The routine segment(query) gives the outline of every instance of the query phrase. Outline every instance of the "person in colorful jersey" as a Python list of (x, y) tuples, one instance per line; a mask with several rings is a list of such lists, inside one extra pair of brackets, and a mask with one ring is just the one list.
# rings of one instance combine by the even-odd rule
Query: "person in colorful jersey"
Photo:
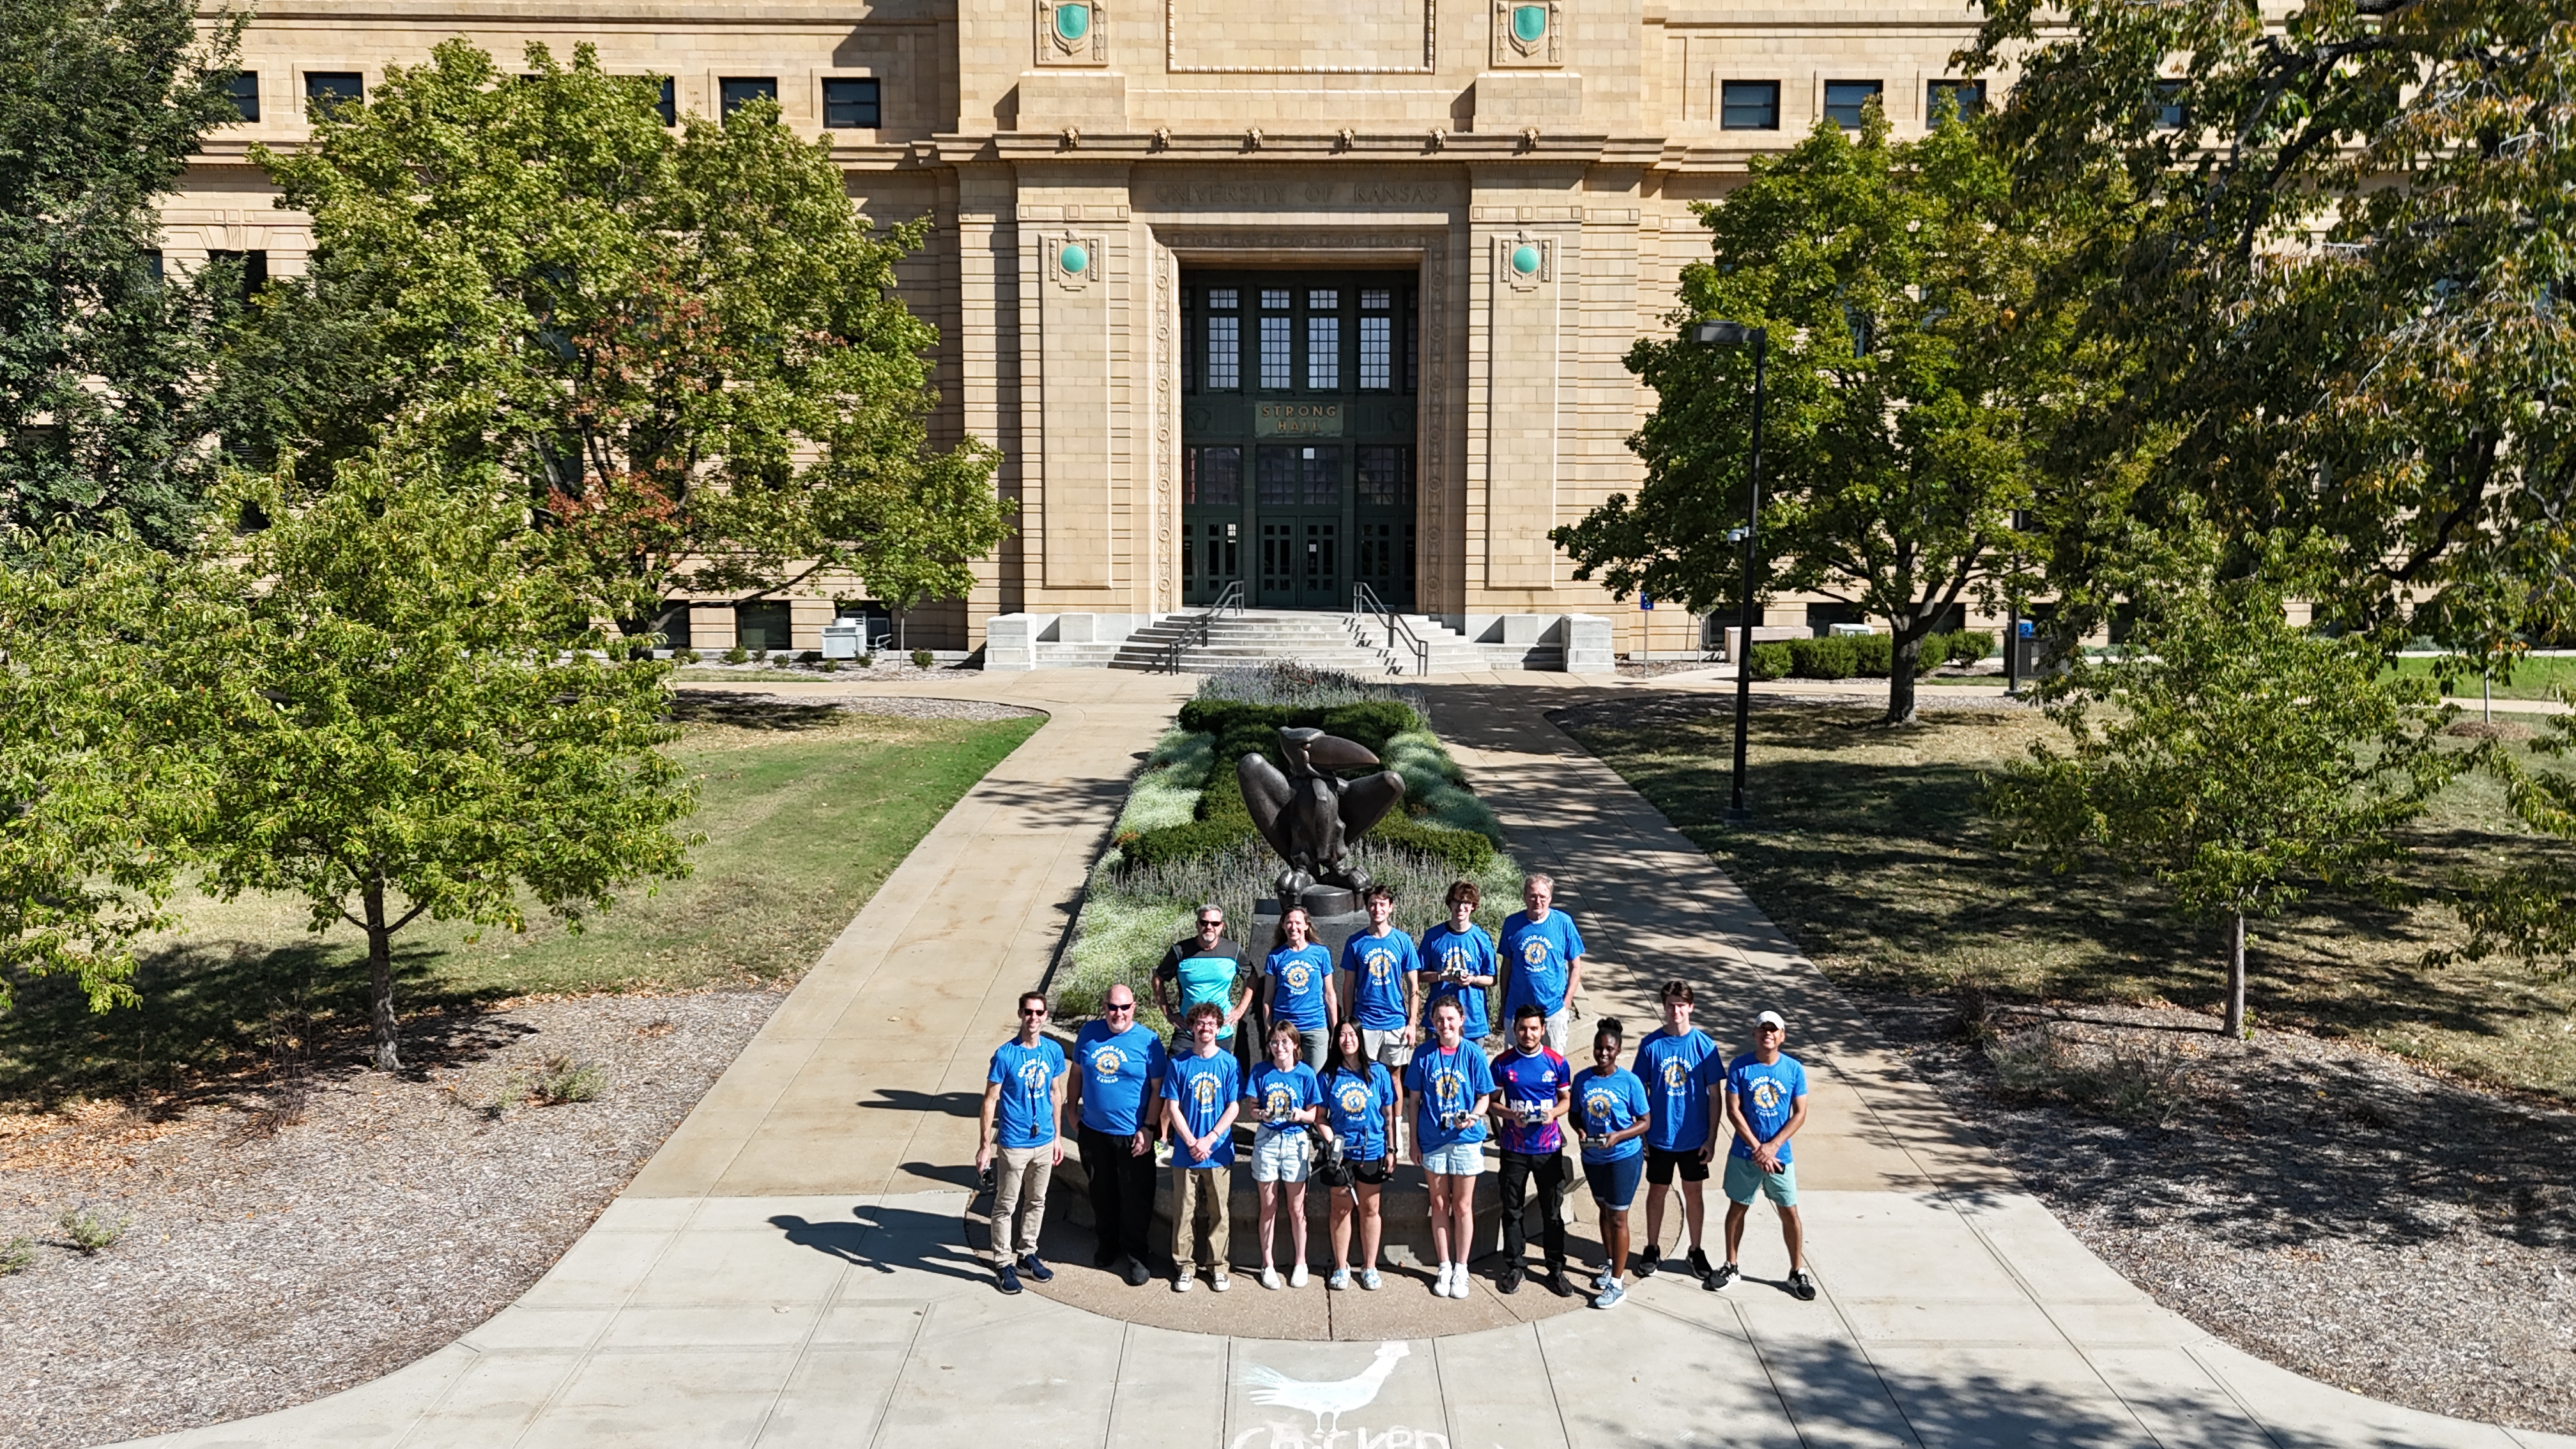
[(1605, 1262), (1596, 1284), (1595, 1309), (1614, 1309), (1625, 1297), (1622, 1284), (1629, 1248), (1628, 1217), (1642, 1173), (1644, 1157), (1641, 1139), (1651, 1128), (1651, 1103), (1643, 1082), (1618, 1064), (1625, 1030), (1617, 1018), (1604, 1018), (1597, 1024), (1593, 1046), (1594, 1065), (1577, 1074), (1571, 1086), (1574, 1109), (1583, 1131), (1582, 1154), (1586, 1181), (1600, 1215)]
[(1124, 1274), (1130, 1286), (1142, 1286), (1152, 1275), (1149, 1236), (1155, 1198), (1155, 1139), (1160, 1135), (1161, 1083), (1168, 1069), (1168, 1051), (1158, 1034), (1137, 1021), (1137, 999), (1130, 985), (1116, 982), (1105, 992), (1101, 1019), (1086, 1024), (1077, 1035), (1070, 1086), (1077, 1127), (1077, 1140), (1098, 1236), (1093, 1265), (1106, 1270), (1125, 1258)]
[(1350, 1244), (1355, 1216), (1361, 1243), (1357, 1284), (1368, 1292), (1383, 1286), (1378, 1264), (1382, 1235), (1381, 1194), (1391, 1168), (1399, 1094), (1388, 1067), (1369, 1058), (1358, 1023), (1346, 1016), (1335, 1026), (1333, 1051), (1321, 1080), (1327, 1124), (1341, 1140), (1353, 1179), (1348, 1186), (1330, 1188), (1330, 1229), (1335, 1261), (1327, 1289), (1345, 1290), (1352, 1286)]
[(1309, 1067), (1320, 1071), (1329, 1051), (1332, 1027), (1340, 1015), (1331, 956), (1327, 948), (1313, 939), (1311, 919), (1304, 907), (1291, 907), (1280, 917), (1264, 969), (1267, 996), (1264, 1009), (1274, 1026), (1283, 1021), (1292, 1025), (1299, 1035), (1298, 1053)]
[(1421, 1026), (1426, 1039), (1430, 1032), (1430, 1012), (1441, 999), (1457, 999), (1463, 1012), (1462, 1037), (1481, 1044), (1488, 1035), (1488, 990), (1496, 979), (1497, 960), (1492, 936), (1472, 922), (1481, 901), (1479, 888), (1472, 881), (1460, 880), (1450, 886), (1445, 896), (1451, 918), (1424, 931), (1417, 949), (1424, 984)]
[(1726, 1220), (1726, 1261), (1703, 1284), (1714, 1291), (1728, 1288), (1741, 1276), (1737, 1257), (1746, 1218), (1757, 1196), (1769, 1196), (1779, 1214), (1790, 1270), (1785, 1286), (1799, 1299), (1812, 1302), (1818, 1291), (1803, 1267), (1802, 1240), (1791, 1140), (1807, 1121), (1807, 1078), (1802, 1063), (1782, 1051), (1786, 1024), (1778, 1012), (1766, 1010), (1757, 1015), (1755, 1049), (1729, 1062), (1724, 1078), (1726, 1109), (1734, 1135), (1723, 1185), (1730, 1202)]
[(1203, 1210), (1213, 1218), (1196, 1261), (1208, 1268), (1212, 1290), (1224, 1293), (1228, 1287), (1230, 1171), (1235, 1157), (1233, 1128), (1241, 1109), (1242, 1072), (1232, 1056), (1218, 1049), (1218, 1031), (1225, 1013), (1213, 1002), (1202, 1002), (1189, 1010), (1185, 1023), (1193, 1049), (1172, 1058), (1163, 1084), (1164, 1126), (1172, 1140), (1174, 1292), (1188, 1292), (1192, 1286), (1196, 1220)]
[(1711, 1270), (1705, 1250), (1704, 1186), (1719, 1138), (1710, 1108), (1713, 1081), (1723, 1075), (1723, 1062), (1714, 1039), (1691, 1024), (1695, 996), (1688, 982), (1666, 981), (1658, 992), (1664, 1022), (1640, 1040), (1631, 1066), (1653, 1101), (1654, 1127), (1646, 1136), (1646, 1242), (1635, 1263), (1640, 1280), (1655, 1273), (1661, 1261), (1660, 1236), (1667, 1194), (1678, 1174), (1690, 1249), (1688, 1263), (1693, 1276), (1703, 1281)]
[(1524, 1279), (1528, 1190), (1535, 1179), (1542, 1213), (1542, 1240), (1547, 1284), (1559, 1297), (1565, 1293), (1564, 1270), (1566, 1251), (1564, 1206), (1568, 1177), (1561, 1120), (1570, 1111), (1572, 1070), (1565, 1058), (1545, 1043), (1545, 1015), (1535, 1003), (1522, 1005), (1511, 1024), (1512, 1046), (1491, 1063), (1497, 1087), (1495, 1110), (1501, 1148), (1500, 1189), (1504, 1266), (1496, 1284), (1499, 1293), (1516, 1293)]
[(979, 1175), (997, 1162), (989, 1244), (1001, 1292), (1021, 1293), (1020, 1272), (1044, 1283), (1054, 1275), (1036, 1253), (1052, 1171), (1064, 1156), (1058, 1124), (1066, 1092), (1067, 1059), (1060, 1045), (1040, 1033), (1049, 1010), (1043, 993), (1024, 993), (1018, 1001), (1019, 1031), (992, 1054), (980, 1114), (981, 1130), (975, 1164)]
[(1311, 1163), (1311, 1141), (1306, 1126), (1320, 1120), (1321, 1088), (1313, 1067), (1298, 1059), (1299, 1030), (1286, 1021), (1270, 1025), (1267, 1060), (1255, 1070), (1244, 1091), (1244, 1115), (1256, 1121), (1252, 1169), (1258, 1197), (1262, 1287), (1276, 1291), (1283, 1284), (1273, 1264), (1274, 1239), (1281, 1198), (1285, 1197), (1294, 1254), (1285, 1286), (1300, 1289), (1308, 1283), (1308, 1236), (1304, 1194)]
[(1405, 1069), (1404, 1090), (1413, 1107), (1414, 1160), (1425, 1172), (1429, 1188), (1432, 1238), (1440, 1264), (1434, 1294), (1455, 1299), (1469, 1297), (1467, 1263), (1473, 1240), (1473, 1198), (1476, 1177), (1481, 1173), (1486, 1113), (1495, 1084), (1485, 1052), (1461, 1038), (1462, 1012), (1453, 1000), (1433, 1011), (1436, 1040), (1414, 1051)]
[(1547, 1016), (1547, 1043), (1561, 1054), (1566, 1053), (1576, 997), (1581, 993), (1585, 944), (1570, 914), (1552, 909), (1553, 881), (1548, 875), (1534, 874), (1524, 880), (1524, 910), (1506, 917), (1500, 951), (1504, 983), (1502, 1009), (1507, 1019), (1523, 1004), (1538, 1003)]

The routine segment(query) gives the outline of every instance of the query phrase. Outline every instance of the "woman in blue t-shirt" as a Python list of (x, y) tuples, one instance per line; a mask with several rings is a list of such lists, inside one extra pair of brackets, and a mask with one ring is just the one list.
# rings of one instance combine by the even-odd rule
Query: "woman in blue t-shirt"
[(1334, 1028), (1332, 1054), (1321, 1078), (1325, 1120), (1342, 1142), (1353, 1180), (1347, 1187), (1328, 1188), (1334, 1264), (1326, 1286), (1337, 1291), (1351, 1287), (1350, 1246), (1353, 1216), (1358, 1216), (1362, 1249), (1357, 1282), (1371, 1292), (1383, 1286), (1378, 1264), (1382, 1231), (1381, 1192), (1389, 1172), (1397, 1112), (1397, 1093), (1389, 1068), (1369, 1058), (1358, 1022), (1345, 1016)]
[(1625, 1030), (1617, 1018), (1602, 1018), (1597, 1025), (1593, 1052), (1594, 1066), (1576, 1074), (1571, 1085), (1572, 1107), (1582, 1130), (1582, 1155), (1585, 1177), (1599, 1212), (1606, 1259), (1592, 1306), (1606, 1310), (1617, 1305), (1625, 1295), (1621, 1280), (1625, 1272), (1629, 1247), (1628, 1215), (1645, 1165), (1642, 1139), (1652, 1126), (1649, 1099), (1642, 1079), (1619, 1065)]
[(1311, 919), (1303, 907), (1290, 907), (1281, 918), (1274, 932), (1274, 945), (1265, 962), (1266, 1008), (1270, 1021), (1291, 1023), (1299, 1033), (1298, 1051), (1307, 1066), (1321, 1072), (1328, 1057), (1331, 1027), (1340, 1016), (1333, 979), (1332, 958), (1327, 948), (1311, 939)]
[(1295, 1252), (1285, 1287), (1304, 1287), (1308, 1280), (1305, 1187), (1311, 1169), (1311, 1144), (1307, 1126), (1321, 1119), (1321, 1096), (1316, 1072), (1296, 1056), (1299, 1033), (1289, 1022), (1273, 1021), (1268, 1032), (1268, 1057), (1245, 1084), (1243, 1119), (1256, 1122), (1252, 1172), (1257, 1188), (1262, 1267), (1260, 1281), (1266, 1289), (1279, 1290), (1283, 1281), (1273, 1265), (1273, 1250), (1280, 1200), (1284, 1195)]

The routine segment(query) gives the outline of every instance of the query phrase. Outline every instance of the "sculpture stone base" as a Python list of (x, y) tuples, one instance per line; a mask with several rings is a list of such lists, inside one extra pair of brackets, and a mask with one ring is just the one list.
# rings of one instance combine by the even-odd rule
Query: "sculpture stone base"
[[(1353, 910), (1330, 914), (1318, 914), (1310, 904), (1308, 908), (1315, 940), (1326, 947), (1338, 971), (1342, 946), (1353, 935), (1368, 929), (1369, 919), (1365, 911)], [(1253, 933), (1245, 943), (1249, 954), (1262, 959), (1270, 951), (1282, 912), (1276, 901), (1264, 901), (1256, 907)], [(1319, 888), (1306, 894), (1310, 901), (1320, 892), (1330, 888)], [(1349, 892), (1339, 892), (1347, 899)]]
[(1327, 885), (1316, 885), (1305, 888), (1301, 893), (1298, 903), (1318, 922), (1329, 916), (1336, 916), (1357, 912), (1365, 916), (1365, 911), (1356, 892), (1345, 888)]

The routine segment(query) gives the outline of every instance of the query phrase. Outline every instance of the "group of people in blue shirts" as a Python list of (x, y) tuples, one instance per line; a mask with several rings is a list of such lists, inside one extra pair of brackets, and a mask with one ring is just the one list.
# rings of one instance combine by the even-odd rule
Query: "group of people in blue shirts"
[[(1672, 980), (1658, 992), (1663, 1021), (1628, 1052), (1622, 1022), (1596, 1021), (1582, 1069), (1565, 1055), (1585, 947), (1572, 917), (1552, 907), (1553, 881), (1533, 875), (1498, 941), (1473, 923), (1478, 887), (1462, 880), (1448, 889), (1449, 918), (1414, 940), (1390, 927), (1393, 895), (1381, 887), (1366, 893), (1370, 927), (1352, 934), (1336, 961), (1313, 937), (1303, 910), (1286, 911), (1257, 973), (1226, 934), (1222, 908), (1201, 906), (1194, 936), (1175, 945), (1153, 975), (1161, 1006), (1181, 1026), (1170, 1043), (1139, 1023), (1133, 989), (1114, 985), (1068, 1055), (1042, 1032), (1048, 1003), (1036, 992), (1021, 999), (1021, 1033), (995, 1053), (988, 1076), (977, 1168), (994, 1172), (993, 1259), (1004, 1292), (1053, 1275), (1035, 1249), (1048, 1179), (1064, 1152), (1058, 1124), (1070, 1109), (1100, 1237), (1094, 1261), (1140, 1287), (1156, 1276), (1150, 1234), (1160, 1143), (1167, 1143), (1174, 1190), (1169, 1274), (1173, 1291), (1190, 1292), (1202, 1268), (1214, 1292), (1230, 1288), (1228, 1199), (1239, 1125), (1248, 1125), (1260, 1221), (1260, 1282), (1273, 1290), (1310, 1283), (1306, 1185), (1320, 1179), (1329, 1194), (1330, 1289), (1381, 1289), (1382, 1193), (1399, 1158), (1422, 1169), (1429, 1193), (1437, 1296), (1467, 1298), (1475, 1187), (1489, 1140), (1498, 1150), (1504, 1235), (1496, 1291), (1515, 1293), (1527, 1278), (1526, 1216), (1534, 1193), (1541, 1215), (1542, 1281), (1569, 1294), (1564, 1211), (1571, 1144), (1600, 1216), (1604, 1261), (1587, 1288), (1594, 1307), (1616, 1307), (1629, 1277), (1658, 1272), (1666, 1195), (1678, 1180), (1689, 1239), (1688, 1270), (1713, 1292), (1739, 1281), (1738, 1250), (1749, 1206), (1767, 1195), (1779, 1211), (1791, 1271), (1782, 1286), (1804, 1300), (1816, 1295), (1803, 1264), (1791, 1140), (1806, 1120), (1804, 1067), (1781, 1050), (1787, 1026), (1775, 1011), (1759, 1013), (1750, 1050), (1729, 1058), (1693, 1021), (1694, 990)], [(1722, 1154), (1726, 1261), (1713, 1265), (1705, 1252), (1703, 1186)], [(1646, 1246), (1631, 1265), (1629, 1216), (1641, 1184), (1647, 1189)], [(1243, 1023), (1259, 994), (1269, 1020), (1256, 1052)], [(1503, 1040), (1490, 1046), (1489, 989), (1498, 985)], [(1274, 1254), (1283, 1209), (1292, 1241), (1284, 1274)]]

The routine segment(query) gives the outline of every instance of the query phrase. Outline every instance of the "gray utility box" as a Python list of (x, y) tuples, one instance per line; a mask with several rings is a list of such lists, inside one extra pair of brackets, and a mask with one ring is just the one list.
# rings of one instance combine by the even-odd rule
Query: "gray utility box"
[(825, 624), (821, 631), (821, 653), (826, 660), (854, 660), (862, 655), (864, 643), (864, 620), (854, 617), (836, 619)]

